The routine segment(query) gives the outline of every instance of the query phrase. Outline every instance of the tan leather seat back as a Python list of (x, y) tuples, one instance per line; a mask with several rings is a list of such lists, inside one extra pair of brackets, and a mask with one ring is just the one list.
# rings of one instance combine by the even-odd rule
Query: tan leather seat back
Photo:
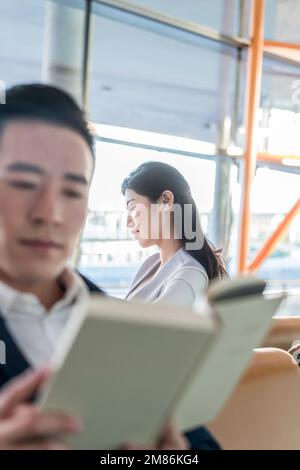
[(274, 317), (273, 320), (273, 324), (271, 329), (261, 346), (264, 347), (274, 347), (283, 349), (288, 350), (291, 346), (292, 342), (299, 339), (300, 343), (300, 317)]
[(299, 369), (291, 355), (285, 351), (273, 348), (264, 348), (255, 350), (253, 359), (245, 374), (216, 420), (208, 425), (209, 430), (213, 433), (224, 449), (300, 449), (300, 374)]

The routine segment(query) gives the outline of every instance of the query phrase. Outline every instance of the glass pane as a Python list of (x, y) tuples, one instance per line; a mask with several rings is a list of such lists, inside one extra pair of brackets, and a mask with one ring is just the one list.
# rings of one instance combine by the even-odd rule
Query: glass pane
[(82, 62), (84, 23), (84, 13), (82, 9), (85, 0), (77, 0), (76, 7), (70, 7), (66, 4), (54, 1), (28, 0), (1, 0), (0, 5), (0, 80), (5, 83), (6, 87), (21, 83), (36, 82), (42, 81), (52, 83), (65, 89), (80, 101), (81, 97), (81, 85), (82, 79), (81, 72)]
[(295, 66), (265, 58), (263, 64), (263, 73), (261, 103), (261, 111), (259, 115), (260, 136), (259, 143), (259, 150), (269, 152), (274, 154), (295, 155), (300, 155), (299, 133), (300, 129), (300, 66)]
[(38, 0), (29, 0), (25, 2), (22, 0), (2, 0), (0, 3), (0, 79), (5, 82), (7, 87), (17, 83), (36, 81), (41, 80), (43, 49), (44, 23), (45, 3)]
[[(201, 24), (214, 29), (220, 32), (230, 35), (239, 35), (239, 30), (242, 2), (239, 0), (188, 0), (169, 0), (165, 1), (157, 0), (133, 0), (130, 2), (171, 16)], [(244, 1), (247, 18), (249, 17), (249, 0)]]
[(193, 138), (211, 142), (218, 141), (219, 132), (226, 116), (232, 117), (235, 108), (236, 50), (198, 37), (196, 43), (191, 44), (112, 20), (96, 16), (94, 26), (93, 48), (89, 108), (92, 120), (97, 122), (167, 134)]
[[(193, 195), (201, 214), (203, 229), (207, 231), (209, 220), (209, 215), (213, 206), (215, 169), (215, 162), (201, 159), (164, 153), (153, 150), (140, 149), (128, 146), (98, 142), (96, 148), (96, 168), (91, 191), (89, 206), (90, 211), (80, 248), (80, 259), (79, 266), (81, 271), (114, 296), (124, 296), (142, 260), (153, 253), (153, 249), (141, 249), (136, 241), (132, 239), (126, 228), (127, 213), (125, 209), (124, 199), (120, 191), (122, 181), (132, 170), (145, 161), (161, 161), (171, 164), (181, 171), (190, 184)], [(107, 181), (111, 182), (107, 186)]]
[(262, 90), (261, 103), (262, 107), (287, 109), (300, 112), (300, 100), (293, 99), (299, 97), (300, 92), (296, 97), (294, 82), (300, 79), (300, 66), (287, 64), (283, 62), (277, 61), (267, 58), (265, 58), (263, 62), (263, 71)]
[[(256, 173), (252, 188), (251, 197), (251, 216), (249, 262), (251, 261), (268, 238), (274, 231), (285, 215), (292, 207), (296, 202), (300, 194), (300, 175), (296, 174), (291, 174), (266, 168), (259, 168)], [(280, 243), (279, 242), (273, 252), (263, 264), (258, 273), (264, 278), (272, 280), (281, 280), (290, 281), (294, 284), (300, 281), (300, 215), (293, 220), (293, 221), (287, 233)], [(241, 188), (240, 184), (236, 183), (233, 188), (233, 193), (234, 221), (231, 238), (230, 259), (230, 269), (232, 275), (236, 269), (238, 223), (239, 217), (239, 204)]]
[(300, 31), (299, 27), (300, 13), (300, 4), (299, 0), (267, 0), (266, 3), (265, 26), (265, 38), (281, 41), (300, 43)]

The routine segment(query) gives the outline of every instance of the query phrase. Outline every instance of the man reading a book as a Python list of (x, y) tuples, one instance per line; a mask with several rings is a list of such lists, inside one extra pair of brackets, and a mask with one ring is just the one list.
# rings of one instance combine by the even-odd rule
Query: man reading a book
[[(37, 369), (47, 364), (57, 344), (70, 315), (75, 315), (86, 306), (90, 290), (102, 292), (90, 282), (68, 267), (67, 263), (74, 251), (87, 214), (89, 188), (94, 168), (94, 158), (93, 141), (82, 112), (67, 94), (53, 87), (42, 85), (23, 85), (8, 90), (5, 105), (0, 105), (0, 339), (6, 347), (6, 363), (0, 365), (0, 387), (31, 367)], [(157, 444), (160, 448), (188, 448), (189, 442), (173, 425), (162, 431), (161, 441)], [(0, 397), (0, 446), (22, 447), (22, 442), (17, 443), (18, 429), (16, 424), (10, 440), (4, 436), (1, 420), (1, 401)], [(46, 419), (35, 410), (38, 420), (44, 423), (43, 432), (44, 440), (49, 428), (45, 423), (53, 423), (54, 417)], [(66, 421), (56, 422), (56, 431), (66, 431)], [(38, 379), (26, 377), (18, 379), (17, 386), (23, 388), (24, 382)], [(199, 443), (209, 440), (204, 430), (197, 439)], [(7, 400), (11, 393), (10, 388), (4, 392)], [(21, 393), (18, 401), (29, 397)], [(70, 428), (76, 427), (70, 416)]]

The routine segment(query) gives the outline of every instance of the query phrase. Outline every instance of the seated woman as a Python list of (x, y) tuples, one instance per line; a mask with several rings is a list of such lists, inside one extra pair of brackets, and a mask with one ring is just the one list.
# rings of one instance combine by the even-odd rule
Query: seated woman
[[(126, 296), (126, 300), (139, 299), (148, 302), (155, 302), (162, 301), (172, 303), (178, 306), (191, 306), (197, 297), (200, 296), (211, 280), (221, 278), (227, 274), (219, 251), (216, 251), (202, 233), (196, 205), (187, 182), (181, 173), (172, 166), (159, 162), (148, 162), (141, 165), (129, 174), (122, 184), (122, 193), (125, 197), (128, 212), (127, 225), (142, 247), (158, 246), (159, 252), (146, 260), (140, 268)], [(205, 427), (199, 427), (186, 434), (192, 448), (214, 450), (220, 449), (219, 445)]]
[(189, 185), (181, 173), (172, 166), (159, 162), (148, 162), (141, 165), (129, 174), (122, 184), (122, 193), (125, 197), (128, 213), (127, 225), (142, 247), (157, 246), (160, 252), (148, 258), (141, 266), (126, 296), (127, 300), (138, 299), (150, 302), (162, 301), (173, 303), (180, 306), (191, 306), (196, 298), (201, 294), (211, 280), (221, 278), (227, 274), (219, 252), (215, 250), (203, 234), (201, 229), (198, 212)]

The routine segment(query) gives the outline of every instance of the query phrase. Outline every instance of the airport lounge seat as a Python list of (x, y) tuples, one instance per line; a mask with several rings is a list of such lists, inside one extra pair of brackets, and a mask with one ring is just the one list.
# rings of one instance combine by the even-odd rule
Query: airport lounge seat
[(273, 318), (273, 325), (267, 336), (265, 338), (263, 342), (262, 347), (271, 347), (280, 348), (286, 350), (290, 348), (292, 343), (296, 340), (300, 340), (300, 317), (294, 317), (277, 317)]
[(217, 439), (223, 449), (256, 449), (260, 450), (267, 449), (300, 449), (300, 371), (293, 358), (288, 352), (274, 348), (262, 348), (254, 351), (253, 359), (246, 372), (225, 406), (216, 419), (207, 426)]

